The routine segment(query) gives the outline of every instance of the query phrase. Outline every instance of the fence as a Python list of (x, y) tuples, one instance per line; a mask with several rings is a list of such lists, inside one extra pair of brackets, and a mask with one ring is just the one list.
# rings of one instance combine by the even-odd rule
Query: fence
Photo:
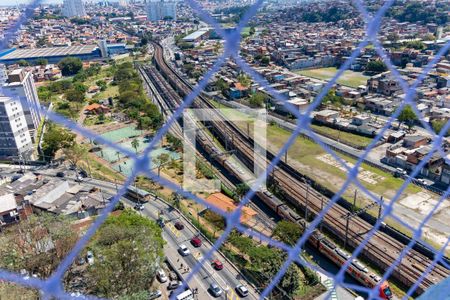
[[(427, 155), (406, 180), (390, 203), (383, 203), (360, 183), (357, 177), (359, 167), (366, 159), (368, 154), (381, 139), (391, 123), (395, 120), (406, 105), (410, 105), (420, 120), (422, 126), (434, 135), (432, 149), (438, 151), (445, 158), (446, 154), (441, 147), (444, 133), (450, 129), (450, 123), (446, 124), (437, 136), (418, 109), (415, 100), (416, 88), (420, 85), (433, 67), (450, 48), (449, 41), (437, 53), (414, 82), (410, 85), (401, 77), (377, 38), (382, 18), (393, 4), (395, 0), (386, 0), (376, 12), (369, 13), (363, 1), (357, 0), (352, 2), (361, 15), (366, 27), (366, 35), (344, 62), (338, 71), (317, 96), (304, 113), (300, 113), (286, 102), (286, 106), (298, 121), (291, 137), (277, 155), (273, 157), (273, 161), (264, 174), (253, 183), (251, 189), (242, 200), (237, 210), (232, 213), (220, 212), (227, 220), (227, 225), (222, 236), (215, 241), (213, 249), (193, 269), (187, 280), (191, 280), (193, 276), (227, 238), (233, 229), (244, 231), (238, 223), (242, 207), (247, 204), (264, 179), (272, 170), (292, 144), (295, 137), (299, 135), (303, 128), (309, 128), (311, 112), (319, 106), (323, 98), (343, 73), (361, 53), (361, 49), (371, 44), (401, 86), (405, 95), (404, 100), (392, 115), (386, 124), (360, 157), (356, 157), (357, 163), (351, 168), (335, 153), (338, 149), (330, 147), (323, 148), (347, 170), (348, 175), (345, 182), (339, 192), (330, 194), (330, 200), (324, 209), (310, 224), (309, 228), (293, 247), (285, 245), (283, 247), (289, 255), (282, 267), (261, 293), (261, 298), (265, 298), (277, 284), (291, 263), (297, 260), (303, 246), (313, 230), (317, 227), (328, 210), (340, 200), (341, 196), (349, 184), (354, 184), (375, 202), (383, 206), (384, 213), (368, 233), (364, 241), (353, 251), (352, 255), (336, 274), (329, 274), (334, 280), (334, 285), (356, 288), (369, 294), (371, 298), (377, 298), (376, 290), (363, 287), (356, 287), (344, 282), (343, 277), (352, 260), (358, 256), (367, 243), (381, 227), (384, 219), (389, 216), (408, 227), (412, 227), (393, 214), (393, 206), (398, 200), (401, 194), (432, 155)], [(17, 274), (4, 270), (0, 271), (0, 279), (38, 289), (48, 298), (52, 296), (63, 299), (71, 298), (63, 289), (62, 279), (66, 271), (109, 214), (138, 174), (144, 174), (182, 195), (190, 198), (202, 204), (206, 204), (204, 200), (184, 190), (179, 186), (159, 176), (152, 171), (152, 162), (148, 155), (151, 150), (160, 140), (174, 122), (202, 91), (213, 74), (217, 72), (228, 58), (232, 58), (242, 70), (251, 76), (254, 81), (265, 87), (267, 92), (274, 98), (282, 102), (287, 100), (278, 94), (248, 63), (239, 56), (240, 33), (262, 5), (263, 0), (256, 0), (245, 13), (234, 31), (230, 33), (221, 28), (205, 10), (195, 0), (187, 0), (186, 3), (190, 5), (200, 18), (214, 28), (217, 33), (225, 39), (225, 51), (218, 59), (174, 114), (151, 140), (148, 146), (141, 155), (96, 135), (88, 130), (71, 121), (49, 111), (48, 118), (88, 138), (93, 139), (130, 157), (134, 162), (134, 168), (117, 194), (82, 237), (78, 241), (73, 249), (61, 263), (49, 279), (25, 278)], [(381, 282), (387, 279), (394, 271), (409, 250), (413, 248), (417, 240), (421, 240), (422, 229), (436, 209), (446, 198), (450, 192), (448, 189), (442, 196), (440, 200), (414, 230), (414, 236), (392, 265), (384, 271)], [(5, 49), (9, 41), (32, 15), (34, 9), (40, 4), (40, 0), (33, 0), (18, 21), (6, 31), (0, 45), (0, 51)], [(448, 263), (441, 258), (446, 248), (439, 250), (431, 250), (435, 255), (431, 265), (441, 263), (448, 267)], [(422, 272), (416, 284), (408, 290), (407, 295), (412, 295), (419, 284), (432, 269), (428, 268)], [(281, 246), (280, 242), (265, 237), (266, 242), (273, 246)], [(307, 267), (316, 269), (316, 267), (304, 261), (297, 261)], [(420, 241), (430, 249), (434, 249), (424, 241)], [(257, 232), (247, 231), (247, 234), (257, 235)], [(320, 144), (313, 134), (311, 138)]]

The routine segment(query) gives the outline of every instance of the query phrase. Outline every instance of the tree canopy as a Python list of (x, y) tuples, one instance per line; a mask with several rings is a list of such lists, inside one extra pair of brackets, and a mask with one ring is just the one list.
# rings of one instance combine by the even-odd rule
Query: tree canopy
[(46, 131), (43, 138), (42, 150), (44, 155), (47, 160), (54, 157), (56, 152), (61, 149), (65, 148), (69, 148), (74, 145), (75, 135), (66, 129), (60, 127), (53, 123), (48, 123)]
[(387, 70), (387, 68), (383, 61), (379, 60), (374, 60), (376, 61), (371, 61), (367, 64), (366, 69), (366, 71), (375, 72), (375, 73), (379, 73), (383, 72)]
[(67, 57), (63, 59), (58, 63), (58, 66), (61, 70), (63, 76), (70, 76), (74, 75), (79, 72), (82, 68), (82, 63), (81, 59), (73, 57)]
[(131, 209), (127, 209), (117, 216), (113, 215), (109, 216), (105, 222), (96, 233), (92, 241), (87, 247), (93, 251), (95, 257), (100, 257), (103, 259), (96, 259), (95, 264), (89, 267), (87, 271), (87, 279), (95, 284), (92, 288), (95, 295), (102, 297), (112, 298), (126, 294), (138, 293), (149, 289), (152, 281), (164, 258), (163, 250), (164, 242), (161, 229), (155, 222), (138, 214)]
[(410, 105), (406, 105), (408, 106), (405, 106), (401, 113), (399, 114), (398, 119), (400, 122), (404, 122), (405, 123), (410, 127), (413, 125), (414, 121), (418, 120), (417, 116)]

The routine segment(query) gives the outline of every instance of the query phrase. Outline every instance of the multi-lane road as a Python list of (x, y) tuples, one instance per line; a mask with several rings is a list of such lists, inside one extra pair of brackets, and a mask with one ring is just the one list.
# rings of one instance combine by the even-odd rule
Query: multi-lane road
[[(164, 215), (165, 223), (163, 230), (163, 238), (167, 243), (164, 248), (165, 255), (170, 264), (176, 269), (184, 281), (202, 257), (206, 257), (208, 251), (212, 249), (212, 244), (191, 224), (187, 218), (180, 213), (180, 212), (158, 198), (154, 198), (144, 205), (144, 209), (140, 211), (141, 214), (154, 220), (158, 219), (160, 215)], [(211, 283), (216, 283), (222, 290), (222, 295), (216, 299), (240, 299), (235, 291), (235, 287), (240, 284), (248, 288), (250, 294), (244, 299), (260, 299), (257, 291), (249, 284), (245, 280), (237, 268), (219, 251), (214, 251), (211, 257), (203, 263), (200, 269), (187, 284), (191, 290), (197, 289), (198, 291), (194, 298), (201, 300), (214, 298), (208, 290)], [(120, 187), (114, 183), (110, 182), (87, 178), (81, 183), (75, 183), (76, 175), (75, 171), (68, 170), (60, 168), (56, 169), (50, 168), (41, 168), (38, 173), (48, 176), (55, 177), (57, 172), (64, 171), (65, 175), (65, 180), (78, 184), (99, 188), (109, 197), (115, 195)], [(181, 244), (186, 245), (190, 251), (190, 255), (184, 256), (180, 255), (178, 249)], [(199, 236), (202, 242), (201, 247), (194, 247), (190, 242), (193, 236)], [(211, 264), (214, 259), (219, 260), (223, 265), (223, 270), (215, 270)], [(0, 174), (5, 175), (13, 174), (15, 170), (10, 168), (1, 170)], [(133, 207), (135, 203), (125, 198), (120, 199), (126, 205)], [(182, 230), (177, 230), (174, 225), (177, 221), (181, 223), (185, 226)]]

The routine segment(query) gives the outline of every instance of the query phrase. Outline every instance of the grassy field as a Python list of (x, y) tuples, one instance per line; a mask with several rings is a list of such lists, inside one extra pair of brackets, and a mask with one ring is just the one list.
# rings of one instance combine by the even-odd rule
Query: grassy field
[(337, 140), (339, 138), (340, 142), (341, 141), (347, 142), (356, 146), (366, 147), (371, 143), (372, 139), (372, 138), (367, 137), (351, 133), (350, 132), (340, 131), (336, 129), (325, 126), (316, 125), (312, 124), (311, 127), (315, 132), (330, 136)]
[[(360, 85), (366, 85), (367, 81), (370, 77), (363, 75), (359, 72), (349, 71), (351, 70), (346, 70), (337, 81), (337, 83), (347, 86), (352, 87), (357, 87)], [(330, 80), (334, 76), (338, 69), (334, 67), (330, 67), (328, 68), (323, 68), (303, 70), (296, 71), (298, 74), (314, 78), (325, 80)]]

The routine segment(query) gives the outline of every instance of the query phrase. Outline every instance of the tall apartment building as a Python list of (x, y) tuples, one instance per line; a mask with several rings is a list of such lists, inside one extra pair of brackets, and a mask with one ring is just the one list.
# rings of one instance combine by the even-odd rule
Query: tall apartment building
[(1, 87), (6, 83), (7, 79), (7, 75), (6, 66), (4, 64), (0, 64), (0, 87)]
[(10, 97), (0, 96), (0, 157), (5, 158), (11, 157), (25, 159), (27, 160), (31, 158), (33, 150), (33, 144), (28, 129), (26, 120), (20, 99)]
[(34, 141), (40, 123), (42, 118), (40, 111), (40, 104), (32, 73), (30, 72), (26, 72), (22, 69), (16, 69), (8, 74), (7, 83), (2, 87), (2, 91), (5, 96), (16, 98), (16, 97), (20, 100), (23, 110), (28, 128), (33, 141)]
[(76, 17), (82, 17), (86, 16), (86, 12), (82, 0), (64, 0), (63, 3), (63, 9), (62, 11), (64, 16), (69, 18)]
[(157, 21), (162, 20), (165, 18), (169, 17), (173, 20), (177, 20), (176, 13), (176, 5), (177, 3), (173, 1), (166, 1), (160, 0), (162, 1), (151, 1), (147, 3), (147, 16), (148, 20), (153, 21)]

